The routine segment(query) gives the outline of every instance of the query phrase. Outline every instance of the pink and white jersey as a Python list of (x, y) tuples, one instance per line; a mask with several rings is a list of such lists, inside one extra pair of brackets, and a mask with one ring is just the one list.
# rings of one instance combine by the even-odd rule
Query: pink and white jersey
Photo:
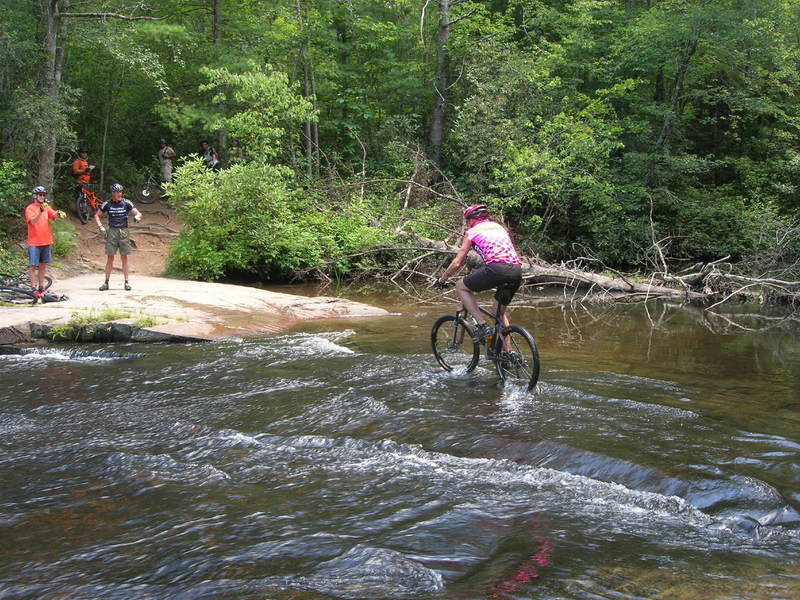
[(500, 263), (519, 265), (521, 262), (515, 250), (509, 235), (505, 228), (497, 222), (486, 220), (478, 223), (468, 230), (465, 234), (472, 243), (475, 250), (479, 253), (485, 264)]

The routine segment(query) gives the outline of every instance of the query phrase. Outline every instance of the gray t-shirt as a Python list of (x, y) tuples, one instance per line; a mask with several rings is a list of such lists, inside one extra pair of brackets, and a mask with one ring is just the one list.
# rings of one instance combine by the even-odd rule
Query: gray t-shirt
[(171, 167), (172, 165), (171, 159), (175, 156), (175, 151), (169, 146), (167, 145), (163, 148), (159, 149), (158, 153), (158, 157), (160, 164), (162, 168), (167, 167)]

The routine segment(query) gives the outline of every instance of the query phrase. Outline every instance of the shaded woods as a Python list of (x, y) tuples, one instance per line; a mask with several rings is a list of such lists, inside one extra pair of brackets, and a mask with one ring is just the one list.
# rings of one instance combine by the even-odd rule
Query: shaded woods
[[(115, 0), (4, 0), (0, 18), (0, 216), (10, 234), (24, 185), (55, 183), (55, 201), (68, 208), (68, 166), (79, 143), (88, 145), (101, 182), (132, 186), (155, 169), (159, 138), (167, 138), (179, 155), (176, 182), (168, 192), (186, 225), (169, 258), (172, 272), (196, 278), (257, 277), (261, 279), (385, 277), (397, 283), (410, 275), (431, 274), (458, 240), (462, 205), (483, 201), (509, 226), (522, 253), (529, 257), (528, 283), (570, 285), (574, 296), (591, 292), (643, 298), (669, 294), (718, 302), (751, 293), (763, 300), (795, 301), (799, 274), (800, 99), (795, 92), (800, 82), (800, 6), (796, 0), (622, 0), (614, 2), (595, 0), (399, 0), (378, 3), (366, 0), (225, 0), (138, 2)], [(192, 157), (205, 137), (217, 148), (225, 169), (212, 173)]]

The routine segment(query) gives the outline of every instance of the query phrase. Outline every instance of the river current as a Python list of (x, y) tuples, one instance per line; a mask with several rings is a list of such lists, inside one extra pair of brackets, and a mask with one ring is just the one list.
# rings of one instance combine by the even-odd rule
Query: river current
[(317, 321), (275, 336), (188, 345), (53, 346), (18, 356), (0, 356), (0, 599), (401, 599), (552, 599), (727, 598), (800, 598), (800, 337), (778, 314), (707, 316), (700, 311), (662, 304), (566, 310), (561, 308), (517, 309), (511, 318), (534, 332), (542, 355), (542, 377), (534, 393), (502, 386), (485, 360), (473, 374), (442, 372), (430, 353), (429, 327), (445, 307), (405, 307), (386, 297), (365, 299), (400, 313), (384, 318)]

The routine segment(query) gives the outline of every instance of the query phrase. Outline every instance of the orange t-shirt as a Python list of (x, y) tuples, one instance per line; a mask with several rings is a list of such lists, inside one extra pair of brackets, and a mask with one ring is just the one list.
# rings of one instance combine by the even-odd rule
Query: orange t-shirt
[(89, 167), (88, 161), (78, 158), (72, 162), (72, 172), (76, 184), (88, 184), (91, 180), (91, 176), (89, 172), (85, 172), (83, 171)]
[(43, 246), (52, 245), (53, 238), (49, 221), (57, 219), (57, 214), (53, 209), (49, 207), (45, 210), (45, 214), (34, 223), (30, 222), (41, 213), (39, 203), (33, 202), (25, 208), (25, 218), (28, 224), (27, 242), (28, 246)]

